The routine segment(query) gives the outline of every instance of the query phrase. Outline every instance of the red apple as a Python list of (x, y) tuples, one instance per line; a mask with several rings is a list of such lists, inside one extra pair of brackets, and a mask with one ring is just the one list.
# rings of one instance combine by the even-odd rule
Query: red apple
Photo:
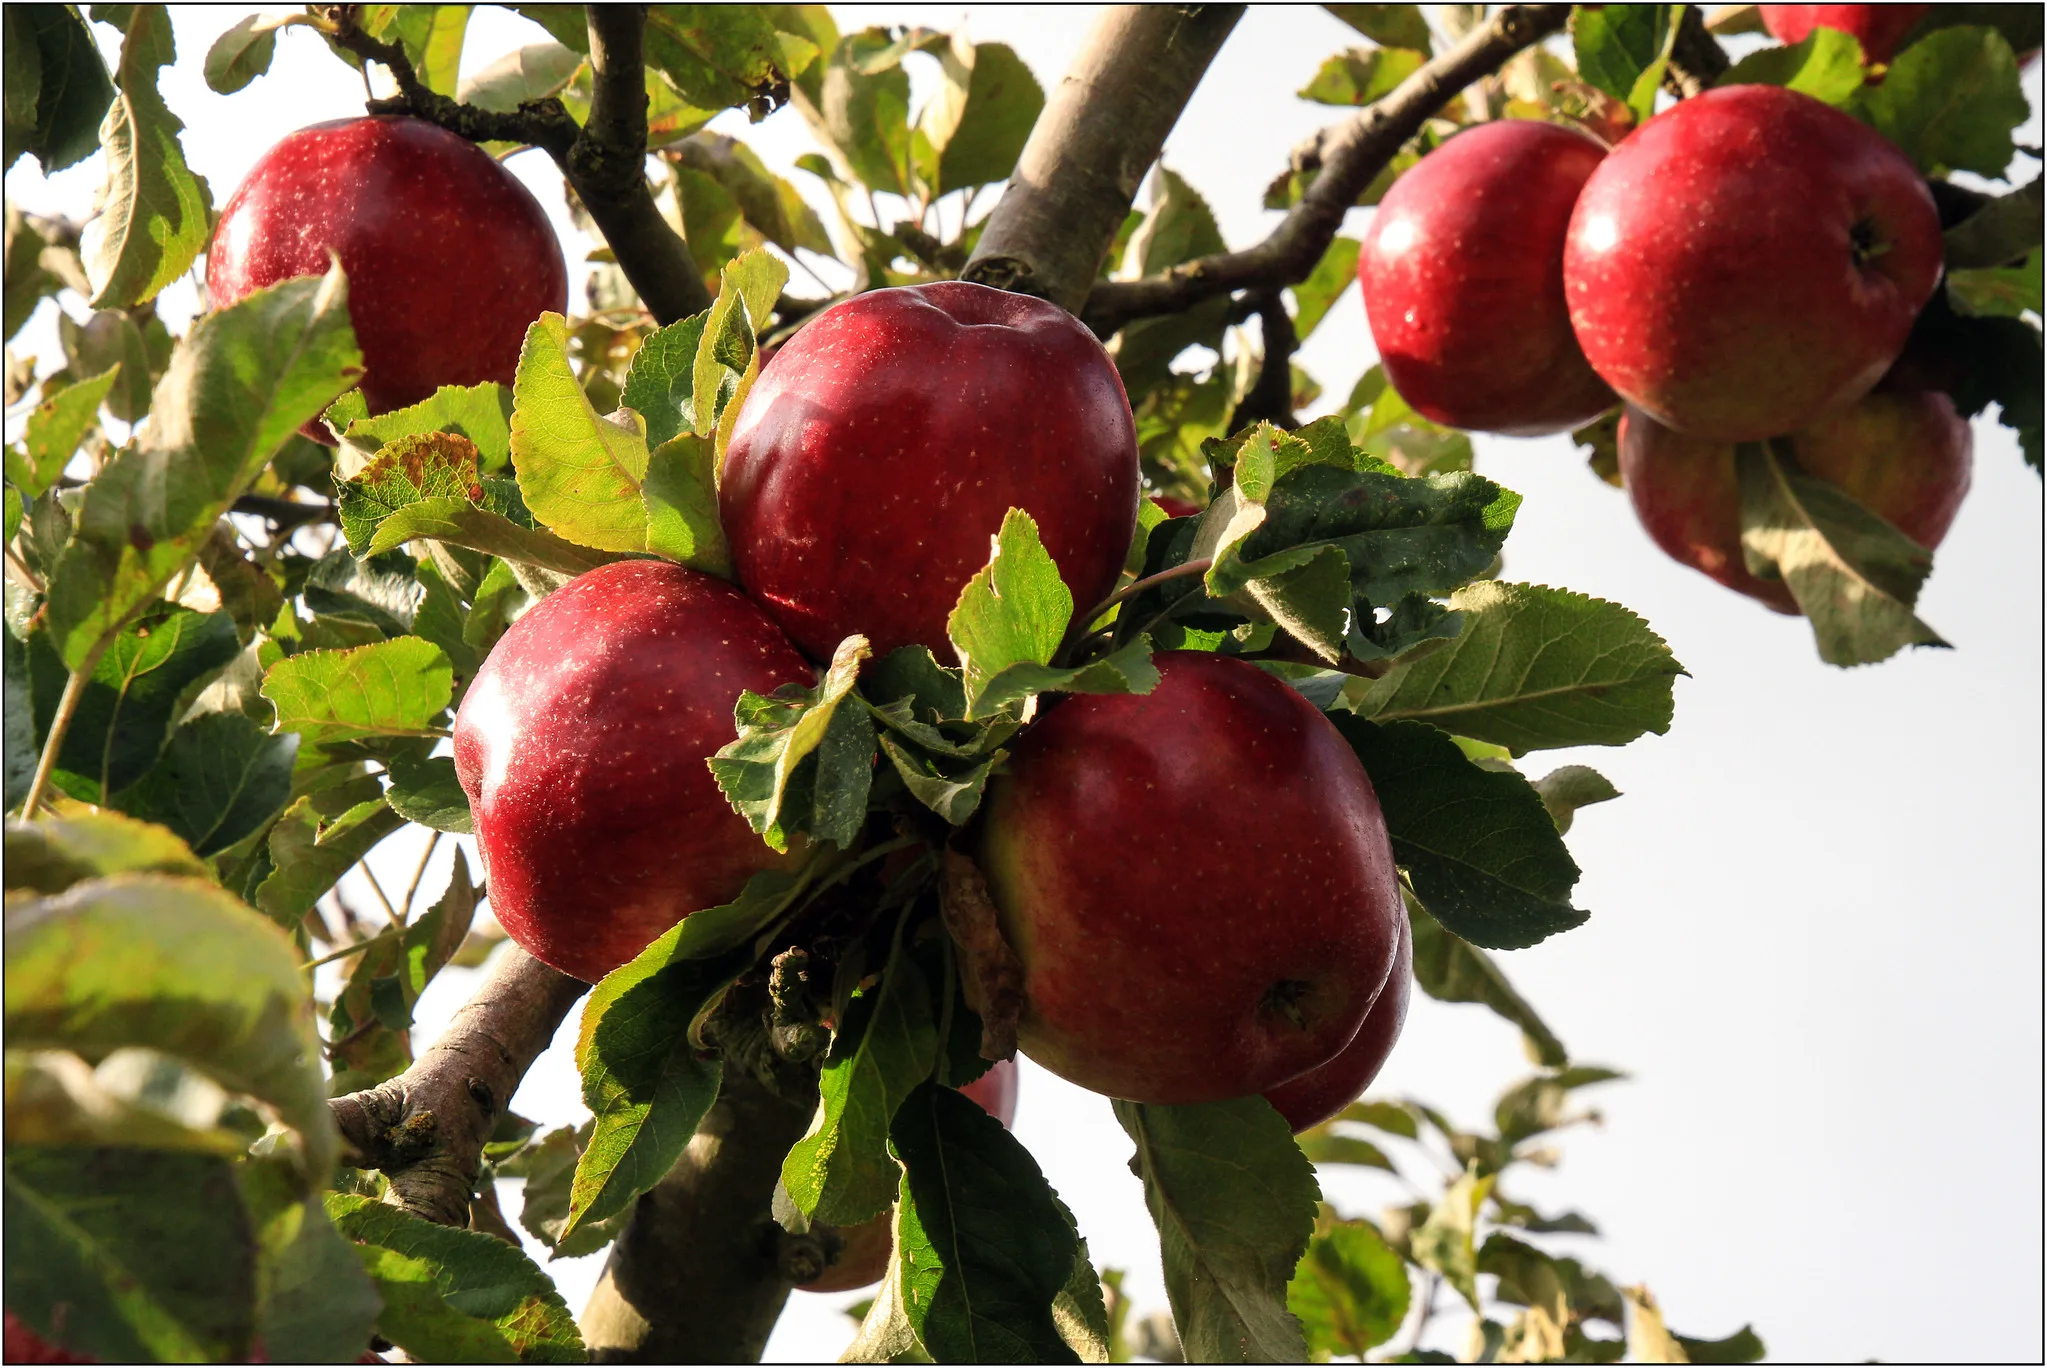
[(990, 558), (990, 541), (1011, 506), (1030, 512), (1078, 607), (1098, 602), (1113, 589), (1134, 531), (1139, 479), (1134, 425), (1120, 378), (1097, 339), (1070, 314), (1043, 300), (959, 281), (868, 292), (832, 307), (796, 333), (759, 375), (735, 424), (718, 494), (740, 581), (806, 652), (823, 661), (847, 634), (865, 633), (877, 654), (920, 643), (949, 660), (947, 622), (964, 585)]
[[(1832, 482), (1930, 551), (1943, 539), (1971, 482), (1973, 434), (1946, 394), (1932, 391), (1898, 392), (1881, 389), (1785, 439), (1804, 472)], [(1621, 420), (1618, 443), (1620, 471), (1640, 522), (1666, 554), (1786, 614), (1799, 609), (1782, 581), (1758, 579), (1746, 570), (1741, 543), (1741, 501), (1734, 446), (1683, 436), (1630, 407)]]
[[(567, 273), (560, 246), (539, 202), (514, 176), (473, 143), (424, 121), (405, 117), (367, 117), (316, 124), (292, 133), (263, 155), (224, 208), (209, 251), (206, 285), (216, 308), (291, 276), (324, 273), (336, 252), (348, 277), (349, 310), (366, 368), (360, 386), (371, 413), (400, 408), (427, 398), (440, 386), (512, 381), (525, 331), (541, 313), (567, 307)], [(307, 432), (332, 441), (316, 422)]]
[(1799, 43), (1818, 26), (1837, 30), (1857, 38), (1868, 63), (1887, 63), (1896, 52), (1902, 39), (1935, 7), (1929, 4), (1869, 4), (1861, 5), (1758, 5), (1764, 26), (1773, 37), (1786, 44)]
[(991, 783), (979, 854), (1001, 925), (1025, 972), (1020, 1047), (1043, 1067), (1095, 1092), (1146, 1103), (1198, 1103), (1256, 1094), (1333, 1058), (1355, 1035), (1392, 969), (1403, 908), (1388, 837), (1372, 785), (1348, 744), (1318, 709), (1285, 684), (1249, 663), (1199, 651), (1155, 655), (1161, 681), (1148, 695), (1077, 695), (1055, 704), (1015, 742), (1006, 773)]
[(1357, 266), (1368, 320), (1388, 381), (1420, 414), (1457, 428), (1527, 435), (1569, 430), (1612, 408), (1617, 399), (1587, 363), (1572, 333), (1561, 277), (1565, 235), (1578, 194), (1607, 153), (1598, 141), (1568, 128), (1527, 120), (1501, 120), (1460, 132), (1401, 177), (1380, 203), (1364, 239)]
[(4, 1352), (0, 1357), (7, 1364), (92, 1364), (98, 1360), (59, 1347), (50, 1343), (11, 1311), (4, 1311), (4, 1327)]
[(1622, 396), (1663, 424), (1693, 436), (1721, 441), (1756, 440), (1801, 428), (1866, 394), (1900, 353), (1941, 272), (1942, 240), (1935, 205), (1923, 179), (1900, 151), (1868, 126), (1808, 96), (1774, 86), (1743, 85), (1710, 90), (1653, 118), (1610, 153), (1586, 185), (1573, 214), (1563, 263), (1573, 327), (1590, 363)]
[(1328, 1062), (1265, 1092), (1264, 1096), (1297, 1133), (1330, 1119), (1359, 1097), (1377, 1077), (1399, 1038), (1408, 1008), (1412, 983), (1411, 931), (1406, 918), (1401, 919), (1394, 966), (1385, 985), (1350, 1044)]
[(1152, 496), (1152, 500), (1171, 517), (1176, 518), (1196, 516), (1202, 511), (1202, 506), (1177, 496), (1160, 494)]
[(815, 673), (771, 622), (737, 588), (666, 561), (633, 560), (590, 571), (539, 603), (504, 635), (477, 674), (455, 719), (453, 757), (472, 811), (494, 913), (510, 938), (556, 969), (593, 983), (627, 961), (688, 913), (729, 902), (752, 876), (780, 860), (730, 807), (705, 760), (735, 737), (734, 706), (743, 689), (765, 694), (785, 683), (811, 683)]
[[(798, 1286), (798, 1290), (819, 1293), (841, 1292), (869, 1285), (879, 1280), (886, 1272), (892, 1249), (893, 1209), (870, 1220), (839, 1231), (845, 1243), (838, 1258), (817, 1278)], [(961, 1088), (962, 1094), (977, 1103), (1008, 1128), (1013, 1122), (1018, 1088), (1018, 1070), (1014, 1061), (1006, 1060), (994, 1062), (982, 1076)]]

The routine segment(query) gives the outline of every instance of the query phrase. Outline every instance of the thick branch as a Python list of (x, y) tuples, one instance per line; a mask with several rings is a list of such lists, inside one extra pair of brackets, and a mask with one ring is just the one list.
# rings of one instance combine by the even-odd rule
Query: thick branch
[(1265, 241), (1242, 251), (1213, 255), (1175, 266), (1160, 275), (1133, 281), (1100, 281), (1092, 287), (1082, 317), (1098, 335), (1107, 337), (1132, 319), (1181, 312), (1205, 300), (1242, 289), (1275, 289), (1304, 280), (1319, 262), (1356, 199), (1430, 116), (1468, 84), (1498, 70), (1510, 57), (1562, 28), (1570, 9), (1566, 5), (1506, 5), (1447, 52), (1429, 61), (1391, 93), (1321, 139), (1321, 170), (1300, 201)]
[(514, 946), (506, 951), (475, 996), (452, 1019), (444, 1035), (402, 1075), (379, 1086), (330, 1100), (330, 1106), (354, 1166), (384, 1170), (397, 1204), (438, 1224), (467, 1225), (483, 1146), (532, 1062), (547, 1048), (564, 1017), (589, 986), (556, 971)]
[(1259, 292), (1249, 300), (1261, 322), (1263, 353), (1258, 377), (1232, 413), (1226, 429), (1232, 433), (1263, 419), (1288, 430), (1295, 426), (1291, 359), (1298, 345), (1297, 333), (1278, 289)]
[(1104, 254), (1126, 216), (1144, 176), (1215, 55), (1244, 12), (1243, 5), (1118, 6), (1103, 13), (1039, 117), (1007, 187), (963, 273), (963, 279), (1043, 297), (1077, 312), (1099, 270)]
[(513, 113), (498, 113), (459, 103), (424, 86), (400, 44), (383, 42), (361, 30), (355, 6), (324, 6), (322, 15), (335, 25), (334, 43), (361, 57), (389, 69), (401, 92), (396, 98), (368, 101), (370, 113), (416, 116), (473, 141), (506, 141), (530, 144), (547, 152), (563, 172), (628, 279), (657, 321), (666, 324), (710, 306), (709, 294), (685, 243), (659, 211), (645, 176), (647, 102), (642, 47), (646, 10), (640, 5), (588, 5), (593, 106), (588, 125), (580, 129), (557, 98), (529, 101)]
[(771, 1217), (772, 1200), (784, 1154), (805, 1132), (812, 1109), (786, 1102), (736, 1070), (728, 1070), (719, 1096), (673, 1170), (639, 1200), (579, 1321), (586, 1344), (596, 1362), (736, 1363), (758, 1361), (797, 1275), (815, 1276), (827, 1254), (806, 1237), (790, 1237)]

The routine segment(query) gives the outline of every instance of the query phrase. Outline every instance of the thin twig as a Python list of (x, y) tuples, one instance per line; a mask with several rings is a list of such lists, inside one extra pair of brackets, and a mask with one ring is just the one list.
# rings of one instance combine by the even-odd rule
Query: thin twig
[(378, 900), (382, 905), (393, 927), (402, 929), (406, 922), (383, 890), (366, 858), (358, 866)]
[(89, 650), (78, 668), (72, 671), (53, 714), (46, 740), (21, 809), (21, 817), (25, 820), (32, 819), (38, 810), (55, 769), (59, 754), (87, 689), (91, 684), (98, 663), (126, 623), (126, 617), (103, 635)]
[(1389, 94), (1320, 139), (1322, 168), (1299, 202), (1265, 240), (1248, 249), (1203, 257), (1141, 280), (1096, 282), (1088, 295), (1081, 317), (1100, 336), (1107, 337), (1134, 319), (1182, 312), (1210, 298), (1244, 289), (1275, 289), (1302, 281), (1315, 269), (1360, 193), (1434, 113), (1468, 84), (1499, 69), (1509, 58), (1562, 28), (1570, 11), (1568, 5), (1505, 5), (1449, 51), (1426, 63)]
[(1084, 615), (1077, 615), (1071, 621), (1067, 638), (1053, 657), (1053, 665), (1063, 665), (1068, 651), (1087, 635), (1088, 628), (1113, 608), (1143, 592), (1160, 584), (1198, 574), (1205, 574), (1212, 566), (1213, 558), (1201, 558), (1186, 562), (1148, 577), (1142, 578), (1116, 591)]
[(425, 872), (443, 834), (437, 828), (432, 833), (425, 849), (406, 889), (401, 907), (403, 917), (409, 921), (412, 905)]

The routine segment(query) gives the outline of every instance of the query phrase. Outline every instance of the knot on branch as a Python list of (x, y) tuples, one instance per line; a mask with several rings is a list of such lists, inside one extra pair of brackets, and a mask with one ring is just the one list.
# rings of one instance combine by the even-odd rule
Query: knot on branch
[(961, 275), (961, 279), (1010, 292), (1043, 297), (1043, 292), (1038, 286), (1034, 270), (1026, 260), (1012, 256), (990, 256), (971, 262)]
[(430, 1109), (409, 1110), (408, 1093), (402, 1079), (369, 1090), (335, 1099), (329, 1106), (347, 1149), (347, 1161), (354, 1167), (387, 1170), (401, 1168), (419, 1161), (434, 1149), (438, 1121)]
[(779, 953), (771, 963), (768, 990), (770, 1008), (769, 1041), (776, 1054), (793, 1063), (806, 1063), (824, 1052), (830, 1041), (830, 1033), (824, 1026), (811, 990), (810, 953), (798, 946)]
[[(769, 976), (756, 971), (740, 977), (726, 993), (703, 1026), (703, 1043), (723, 1056), (726, 1072), (747, 1077), (775, 1096), (794, 1105), (808, 1107), (816, 1098), (818, 1062), (829, 1035), (813, 1023), (807, 1028), (795, 1023), (786, 1035), (779, 1031)], [(775, 958), (779, 964), (789, 952)]]
[(835, 1227), (819, 1223), (804, 1233), (791, 1232), (779, 1226), (775, 1227), (775, 1266), (783, 1279), (798, 1286), (814, 1281), (838, 1261), (844, 1249), (844, 1239)]

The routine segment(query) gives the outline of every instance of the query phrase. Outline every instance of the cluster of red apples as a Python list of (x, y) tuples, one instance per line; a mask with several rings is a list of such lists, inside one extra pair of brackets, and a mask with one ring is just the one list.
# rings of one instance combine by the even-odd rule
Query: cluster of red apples
[[(1116, 367), (1088, 329), (1053, 304), (973, 284), (952, 282), (867, 292), (824, 311), (779, 348), (749, 391), (732, 431), (718, 493), (738, 584), (658, 559), (627, 559), (583, 575), (539, 602), (503, 636), (471, 683), (454, 724), (455, 766), (470, 800), (495, 916), (517, 943), (563, 972), (595, 982), (692, 912), (732, 902), (752, 876), (805, 854), (771, 850), (726, 801), (705, 761), (732, 739), (738, 697), (811, 682), (845, 637), (864, 634), (876, 656), (921, 647), (949, 663), (948, 618), (1010, 508), (1028, 511), (1078, 605), (1101, 602), (1118, 584), (1142, 497), (1134, 422)], [(1324, 1120), (1360, 1094), (1389, 1055), (1407, 1009), (1412, 951), (1396, 868), (1372, 785), (1350, 746), (1311, 702), (1246, 661), (1190, 650), (1156, 655), (1160, 683), (1146, 696), (1047, 696), (1014, 742), (973, 828), (953, 838), (977, 853), (1005, 934), (1025, 970), (1021, 1047), (1049, 1069), (1098, 1092), (1142, 1102), (1184, 1105), (1263, 1093), (1297, 1130)], [(227, 207), (208, 265), (216, 302), (324, 266), (331, 248), (345, 267), (372, 410), (414, 402), (442, 383), (511, 382), (525, 326), (566, 295), (560, 250), (531, 196), (483, 151), (411, 119), (370, 118), (303, 129), (269, 153)]]
[[(1807, 95), (1780, 87), (1736, 84), (1681, 101), (1610, 147), (1575, 128), (1519, 119), (1483, 124), (1455, 135), (1394, 184), (1377, 210), (1358, 262), (1364, 302), (1388, 381), (1422, 415), (1451, 427), (1522, 436), (1573, 430), (1621, 404), (1618, 466), (1642, 525), (1670, 556), (1785, 613), (1799, 610), (1782, 580), (1758, 578), (1744, 563), (1737, 446), (1767, 442), (1809, 474), (1830, 481), (1930, 550), (1945, 535), (1971, 479), (1971, 432), (1947, 395), (1927, 386), (1901, 354), (1942, 273), (1942, 229), (1929, 188), (1903, 153), (1863, 123)], [(1849, 27), (1881, 62), (1925, 6), (1762, 6), (1773, 33), (1796, 40), (1817, 24)]]

